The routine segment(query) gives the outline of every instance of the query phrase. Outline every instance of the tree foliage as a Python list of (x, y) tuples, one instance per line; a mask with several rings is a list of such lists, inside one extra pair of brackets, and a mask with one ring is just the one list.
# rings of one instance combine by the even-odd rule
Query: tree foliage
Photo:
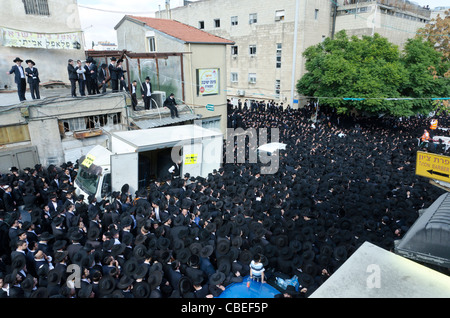
[[(443, 76), (450, 79), (450, 67), (448, 67), (450, 59), (450, 10), (446, 10), (443, 17), (440, 16), (440, 14), (435, 18), (430, 21), (426, 26), (418, 31), (417, 37), (424, 39), (432, 45), (433, 49), (441, 53), (444, 64), (448, 66), (443, 75)], [(450, 101), (447, 100), (439, 101), (438, 106), (442, 106), (446, 110), (450, 110)], [(439, 71), (432, 69), (434, 76), (438, 77), (442, 76)]]
[(428, 113), (433, 107), (432, 102), (428, 100), (407, 100), (403, 98), (420, 98), (440, 96), (448, 91), (448, 83), (440, 77), (445, 68), (442, 64), (442, 53), (435, 51), (430, 43), (419, 39), (410, 39), (406, 45), (404, 52), (400, 52), (398, 47), (379, 35), (358, 37), (354, 36), (349, 38), (345, 31), (339, 31), (333, 39), (327, 38), (320, 44), (307, 48), (303, 54), (306, 59), (306, 65), (307, 73), (297, 82), (297, 91), (304, 96), (327, 97), (320, 100), (321, 105), (325, 104), (331, 107), (335, 107), (339, 113), (349, 113), (355, 110), (361, 113), (374, 114), (384, 114), (396, 116), (409, 116), (418, 113)]

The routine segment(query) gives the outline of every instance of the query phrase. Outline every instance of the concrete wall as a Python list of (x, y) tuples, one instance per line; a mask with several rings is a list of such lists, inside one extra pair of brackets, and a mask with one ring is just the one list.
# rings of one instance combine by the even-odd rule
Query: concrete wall
[(118, 44), (118, 50), (122, 50), (126, 49), (126, 50), (138, 53), (147, 52), (147, 49), (145, 36), (146, 28), (142, 26), (128, 20), (125, 20), (116, 31)]
[[(227, 77), (229, 72), (227, 62), (227, 53), (230, 49), (230, 45), (192, 44), (187, 44), (180, 40), (146, 26), (126, 20), (117, 28), (117, 34), (119, 49), (126, 49), (138, 53), (143, 53), (148, 52), (148, 46), (145, 39), (149, 36), (155, 36), (156, 48), (158, 53), (179, 52), (184, 53), (183, 58), (184, 89), (185, 95), (184, 102), (194, 108), (194, 112), (201, 115), (205, 118), (221, 116), (221, 131), (225, 135), (227, 123), (227, 114), (226, 110), (227, 96)], [(216, 95), (202, 96), (197, 96), (196, 82), (196, 70), (203, 68), (216, 68), (220, 69), (220, 94)], [(205, 110), (208, 103), (214, 105), (214, 111)], [(175, 96), (181, 99), (181, 96)]]
[(105, 144), (105, 139), (109, 138), (107, 132), (100, 136), (82, 139), (77, 139), (73, 137), (69, 137), (61, 138), (59, 127), (59, 120), (89, 116), (117, 113), (121, 113), (121, 125), (113, 126), (117, 130), (126, 130), (126, 112), (124, 94), (125, 93), (107, 97), (89, 97), (81, 99), (61, 98), (45, 105), (40, 106), (36, 105), (29, 105), (28, 110), (29, 117), (22, 116), (19, 107), (0, 114), (0, 126), (6, 126), (27, 123), (31, 141), (26, 143), (6, 145), (1, 151), (5, 151), (18, 146), (36, 146), (41, 164), (48, 166), (50, 164), (61, 164), (70, 160), (74, 160), (75, 153), (82, 151), (82, 147), (90, 147), (96, 144)]
[[(227, 102), (227, 73), (226, 51), (229, 50), (229, 45), (186, 44), (185, 52), (191, 52), (191, 54), (185, 54), (183, 60), (185, 84), (185, 94), (187, 104), (193, 106), (196, 114), (202, 115), (202, 118), (207, 118), (221, 116), (221, 131), (226, 136), (227, 120), (227, 110), (226, 106)], [(204, 68), (218, 68), (220, 81), (219, 86), (219, 95), (198, 96), (196, 87), (197, 83), (196, 76), (196, 70)], [(214, 104), (214, 111), (206, 110), (206, 104)]]
[[(2, 7), (0, 11), (0, 16), (1, 26), (31, 32), (54, 33), (81, 31), (77, 0), (48, 0), (50, 16), (25, 14), (24, 6), (22, 1), (12, 0), (1, 0)], [(41, 84), (53, 80), (63, 81), (68, 83), (67, 62), (68, 58), (85, 60), (84, 44), (80, 43), (82, 48), (78, 50), (37, 49), (29, 48), (9, 47), (3, 46), (3, 42), (0, 37), (0, 81), (0, 89), (16, 89), (13, 75), (7, 75), (5, 71), (9, 71), (15, 58), (21, 56), (22, 60), (31, 59), (35, 62), (40, 74)], [(26, 67), (25, 63), (21, 64)]]
[[(371, 36), (373, 32), (378, 33), (382, 36), (387, 38), (391, 42), (397, 45), (402, 49), (408, 39), (414, 37), (416, 30), (425, 26), (425, 22), (417, 21), (383, 13), (379, 5), (377, 5), (373, 2), (367, 3), (360, 3), (359, 6), (355, 5), (350, 5), (344, 6), (341, 10), (346, 9), (346, 10), (366, 8), (368, 12), (355, 14), (342, 14), (337, 16), (336, 23), (336, 32), (344, 29), (350, 36), (354, 35), (359, 36), (366, 35)], [(424, 20), (426, 17), (417, 15), (413, 13), (393, 8), (396, 13), (402, 14), (404, 13)]]
[[(199, 27), (199, 21), (204, 21), (206, 31), (236, 42), (239, 54), (235, 57), (231, 57), (231, 48), (227, 46), (227, 84), (229, 96), (237, 96), (237, 90), (244, 90), (247, 96), (239, 98), (272, 99), (282, 102), (289, 103), (291, 95), (294, 48), (295, 17), (296, 1), (292, 0), (268, 1), (259, 1), (257, 7), (254, 1), (248, 0), (224, 0), (220, 1), (206, 0), (171, 10), (172, 18), (195, 27)], [(322, 41), (323, 36), (329, 36), (331, 26), (330, 24), (331, 2), (324, 0), (300, 0), (298, 15), (298, 34), (297, 49), (294, 55), (297, 57), (294, 72), (296, 81), (305, 73), (304, 60), (301, 54), (309, 46), (314, 45)], [(282, 43), (282, 51), (281, 68), (276, 67), (276, 43)], [(280, 10), (284, 10), (285, 14), (283, 21), (275, 22), (275, 13)], [(281, 95), (279, 100), (275, 94), (275, 80), (280, 80)], [(249, 45), (257, 44), (257, 54), (252, 58), (249, 53)], [(249, 25), (249, 17), (250, 13), (257, 13), (257, 23)], [(250, 84), (248, 80), (249, 73), (256, 73), (256, 84)], [(238, 73), (238, 83), (231, 83), (231, 72)], [(238, 25), (231, 25), (231, 16), (238, 16)], [(214, 19), (220, 19), (220, 28), (214, 27)], [(316, 9), (318, 10), (317, 20), (315, 15)], [(165, 17), (163, 12), (161, 17)]]

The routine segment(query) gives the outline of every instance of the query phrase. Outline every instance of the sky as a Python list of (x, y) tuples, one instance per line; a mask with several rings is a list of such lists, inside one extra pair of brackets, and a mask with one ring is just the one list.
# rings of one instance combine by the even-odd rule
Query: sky
[[(165, 0), (78, 0), (81, 27), (84, 32), (86, 48), (91, 48), (93, 40), (96, 44), (99, 41), (108, 41), (113, 43), (117, 43), (115, 27), (125, 14), (154, 17), (156, 11), (165, 9)], [(450, 6), (450, 0), (412, 0), (416, 3), (422, 6), (428, 5), (432, 8), (443, 6)], [(170, 8), (181, 6), (184, 0), (170, 0)]]

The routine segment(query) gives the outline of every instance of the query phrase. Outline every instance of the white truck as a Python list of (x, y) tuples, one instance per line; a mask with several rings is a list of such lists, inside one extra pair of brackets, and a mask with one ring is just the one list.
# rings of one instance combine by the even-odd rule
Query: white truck
[(123, 184), (128, 184), (130, 194), (134, 195), (137, 190), (148, 185), (153, 180), (166, 176), (170, 167), (177, 161), (181, 162), (180, 167), (180, 177), (187, 173), (194, 177), (200, 176), (207, 177), (210, 172), (221, 167), (223, 154), (223, 134), (219, 131), (204, 128), (197, 125), (181, 125), (140, 130), (124, 131), (111, 133), (108, 149), (102, 146), (98, 145), (93, 148), (84, 156), (79, 159), (79, 170), (75, 181), (76, 195), (83, 194), (86, 200), (89, 195), (94, 195), (99, 200), (105, 196), (109, 196), (112, 191), (121, 191)]

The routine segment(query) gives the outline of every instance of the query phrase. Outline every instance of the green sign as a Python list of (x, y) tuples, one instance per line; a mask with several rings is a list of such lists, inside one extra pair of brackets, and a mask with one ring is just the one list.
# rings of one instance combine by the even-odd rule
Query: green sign
[(206, 109), (210, 111), (214, 111), (214, 105), (210, 104), (207, 104), (206, 107)]

